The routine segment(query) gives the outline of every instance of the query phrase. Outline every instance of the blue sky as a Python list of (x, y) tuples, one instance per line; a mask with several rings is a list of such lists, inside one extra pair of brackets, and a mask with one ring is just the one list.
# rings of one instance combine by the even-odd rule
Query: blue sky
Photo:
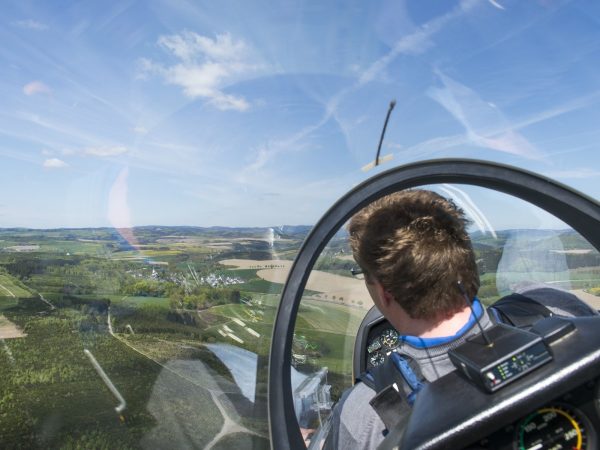
[[(600, 199), (600, 160), (597, 149), (600, 132), (600, 8), (596, 1), (512, 1), (506, 0), (339, 2), (214, 2), (171, 0), (165, 1), (5, 2), (0, 30), (0, 159), (0, 227), (26, 226), (35, 228), (145, 225), (150, 224), (189, 225), (266, 226), (314, 223), (340, 195), (373, 174), (398, 164), (427, 158), (460, 157), (487, 159), (523, 167), (555, 178)], [(360, 168), (372, 161), (390, 99), (397, 99), (382, 152), (394, 157), (379, 168), (365, 172)]]

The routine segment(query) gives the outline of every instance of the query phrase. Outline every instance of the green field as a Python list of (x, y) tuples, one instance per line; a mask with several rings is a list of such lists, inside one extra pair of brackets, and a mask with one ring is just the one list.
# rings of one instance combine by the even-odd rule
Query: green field
[[(107, 332), (106, 315), (92, 310), (93, 299), (79, 299), (83, 302), (49, 311), (44, 303), (31, 299), (5, 310), (6, 317), (27, 331), (27, 338), (9, 340), (7, 344), (11, 354), (0, 352), (0, 375), (4, 381), (0, 391), (0, 436), (7, 447), (19, 446), (53, 448), (136, 448), (141, 441), (153, 447), (185, 446), (192, 442), (194, 447), (204, 447), (220, 429), (223, 422), (210, 392), (215, 389), (235, 395), (239, 392), (228, 371), (212, 353), (205, 350), (198, 339), (191, 339), (185, 324), (167, 333), (169, 322), (164, 316), (157, 316), (153, 327), (164, 325), (160, 333), (120, 334), (114, 338)], [(84, 348), (90, 350), (127, 401), (127, 407), (121, 416), (113, 410), (118, 402), (102, 382), (83, 352)], [(157, 313), (156, 305), (151, 302), (120, 303), (119, 307), (136, 307), (129, 319), (134, 319), (137, 313), (153, 315)], [(258, 424), (246, 410), (248, 423), (253, 423), (256, 431), (264, 435), (267, 423)], [(223, 406), (231, 415), (240, 416), (229, 400)], [(186, 429), (184, 436), (173, 431)], [(50, 430), (48, 420), (57, 422)], [(201, 411), (214, 411), (207, 416)], [(165, 311), (164, 302), (158, 311)]]
[(34, 294), (19, 281), (13, 277), (8, 275), (4, 273), (0, 273), (0, 297), (25, 298), (30, 297)]
[[(236, 295), (235, 287), (201, 287), (191, 273), (190, 266), (203, 275), (226, 272), (211, 259), (219, 252), (199, 245), (196, 238), (170, 246), (158, 241), (166, 234), (176, 235), (180, 229), (164, 227), (160, 232), (150, 227), (141, 230), (145, 244), (132, 251), (113, 230), (0, 231), (1, 247), (9, 249), (0, 253), (0, 309), (6, 322), (11, 321), (26, 333), (25, 337), (6, 339), (0, 349), (0, 440), (3, 448), (203, 448), (215, 437), (227, 419), (241, 431), (214, 444), (218, 448), (249, 443), (267, 448), (266, 391), (266, 365), (275, 305), (281, 286), (265, 282), (252, 273), (244, 273), (244, 283)], [(253, 371), (256, 379), (256, 403), (249, 402), (226, 365), (203, 345), (209, 343), (236, 345), (259, 356), (260, 362)], [(90, 351), (128, 404), (121, 415), (114, 410), (119, 400), (108, 390), (83, 349)], [(246, 244), (235, 244), (241, 254), (253, 255), (263, 251), (264, 242), (248, 240)], [(242, 344), (218, 332), (224, 327), (243, 338)], [(199, 310), (188, 308), (199, 301)], [(167, 264), (151, 264), (148, 258)], [(244, 321), (245, 327), (235, 322), (235, 318)]]
[(585, 289), (600, 286), (600, 269), (596, 268), (579, 268), (575, 269), (571, 269), (558, 272), (505, 272), (499, 275), (493, 275), (497, 278), (496, 282), (504, 280), (508, 280), (511, 285), (521, 282), (529, 282), (533, 281), (550, 285), (565, 289)]
[(150, 388), (160, 368), (150, 361), (140, 357), (108, 336), (97, 333), (73, 333), (82, 319), (81, 315), (71, 309), (49, 313), (43, 303), (30, 301), (3, 313), (27, 332), (27, 338), (7, 340), (6, 344), (11, 353), (1, 352), (0, 370), (3, 381), (0, 391), (0, 433), (3, 443), (9, 447), (61, 447), (71, 441), (78, 442), (78, 433), (88, 434), (93, 428), (97, 434), (95, 442), (104, 442), (118, 448), (129, 448), (155, 421), (144, 409), (145, 399), (137, 395), (127, 395), (131, 399), (126, 416), (130, 429), (124, 428), (114, 409), (117, 403), (98, 376), (82, 350), (88, 348), (112, 377), (113, 381), (125, 393), (139, 393)]
[(131, 296), (109, 295), (105, 297), (111, 300), (111, 304), (116, 305), (135, 308), (138, 307), (152, 306), (168, 308), (169, 306), (169, 302), (167, 298), (161, 297), (145, 297), (139, 296), (135, 297)]

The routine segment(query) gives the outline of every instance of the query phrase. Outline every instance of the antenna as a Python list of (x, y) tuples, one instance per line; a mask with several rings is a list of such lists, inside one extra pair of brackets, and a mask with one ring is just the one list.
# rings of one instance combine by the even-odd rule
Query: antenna
[(388, 110), (382, 131), (376, 155), (375, 162), (375, 166), (379, 165), (379, 161), (381, 148), (385, 134), (387, 126), (391, 113), (394, 108), (396, 104), (396, 100), (395, 99), (390, 102)]
[(486, 346), (491, 347), (494, 345), (483, 328), (474, 310), (472, 301), (467, 294), (461, 281), (459, 280), (457, 283), (458, 288), (465, 299), (467, 304), (470, 309), (481, 332), (481, 334), (486, 344)]

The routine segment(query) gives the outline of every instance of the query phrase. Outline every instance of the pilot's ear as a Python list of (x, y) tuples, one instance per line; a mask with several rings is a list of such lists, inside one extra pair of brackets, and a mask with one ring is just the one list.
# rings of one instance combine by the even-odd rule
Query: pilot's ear
[(382, 296), (382, 300), (387, 308), (388, 307), (395, 301), (394, 295), (385, 289), (383, 289)]
[(395, 301), (393, 295), (387, 290), (383, 286), (379, 281), (375, 281), (376, 292), (380, 301), (381, 305), (386, 309), (390, 306), (391, 302)]

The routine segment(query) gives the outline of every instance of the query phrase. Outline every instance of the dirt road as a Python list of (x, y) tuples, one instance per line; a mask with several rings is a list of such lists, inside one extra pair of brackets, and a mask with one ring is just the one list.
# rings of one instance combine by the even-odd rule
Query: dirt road
[(0, 288), (9, 294), (9, 296), (13, 297), (14, 298), (16, 297), (15, 294), (6, 287), (4, 285), (0, 284)]

